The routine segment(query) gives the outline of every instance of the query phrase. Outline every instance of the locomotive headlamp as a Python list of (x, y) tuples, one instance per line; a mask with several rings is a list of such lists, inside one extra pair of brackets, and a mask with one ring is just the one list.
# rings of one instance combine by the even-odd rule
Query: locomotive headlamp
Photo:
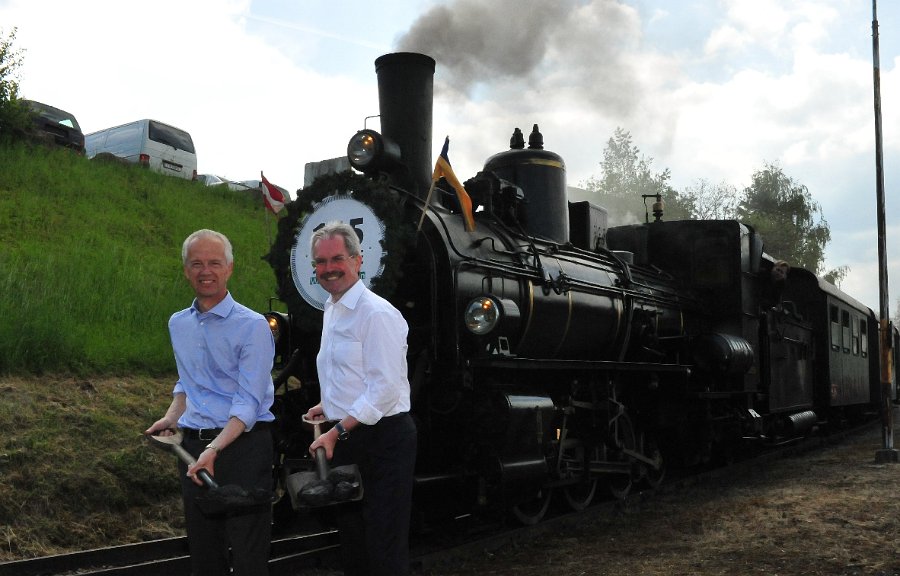
[(397, 144), (389, 140), (374, 130), (365, 129), (358, 132), (352, 137), (347, 146), (347, 155), (352, 167), (361, 172), (368, 174), (396, 165), (400, 163), (401, 153)]
[(288, 315), (282, 312), (270, 311), (264, 314), (271, 331), (275, 345), (275, 355), (273, 359), (274, 367), (279, 369), (284, 366), (287, 362), (292, 351), (290, 332), (290, 320)]
[(495, 300), (489, 297), (484, 296), (473, 299), (468, 305), (465, 312), (465, 322), (468, 329), (473, 333), (477, 335), (483, 335), (492, 331), (499, 322), (501, 313), (500, 307)]
[(282, 336), (287, 334), (289, 329), (289, 322), (286, 314), (279, 312), (270, 311), (264, 314), (272, 333), (275, 344), (278, 344)]
[(512, 300), (497, 298), (486, 294), (475, 298), (469, 302), (465, 310), (464, 319), (467, 328), (474, 334), (481, 336), (491, 332), (500, 325), (503, 329), (503, 336), (507, 336), (518, 327), (520, 313), (517, 305)]

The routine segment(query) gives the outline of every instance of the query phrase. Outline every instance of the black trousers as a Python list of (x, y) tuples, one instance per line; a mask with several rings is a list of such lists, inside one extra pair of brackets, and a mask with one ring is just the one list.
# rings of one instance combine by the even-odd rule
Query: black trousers
[(415, 461), (417, 445), (417, 433), (414, 421), (407, 412), (384, 418), (373, 426), (359, 425), (352, 430), (348, 439), (337, 443), (332, 464), (336, 466), (354, 463), (359, 466), (364, 494), (362, 501), (335, 506), (341, 539), (341, 552), (345, 576), (404, 576), (409, 574), (409, 533)]
[[(206, 488), (196, 486), (186, 475), (187, 466), (180, 462), (179, 469), (182, 480), (182, 492), (193, 576), (259, 576), (268, 574), (272, 516), (271, 506), (264, 506), (257, 512), (232, 516), (206, 517), (198, 507), (194, 498), (206, 494)], [(247, 490), (258, 488), (272, 490), (273, 441), (270, 431), (261, 429), (242, 434), (215, 458), (215, 479), (219, 486), (238, 485)], [(196, 458), (210, 441), (186, 437), (183, 442), (184, 448)]]

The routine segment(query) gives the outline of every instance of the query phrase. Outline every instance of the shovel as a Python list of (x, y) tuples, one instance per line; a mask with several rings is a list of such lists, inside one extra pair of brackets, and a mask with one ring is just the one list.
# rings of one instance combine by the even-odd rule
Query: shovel
[[(324, 447), (318, 447), (315, 454), (315, 471), (298, 472), (287, 476), (286, 481), (287, 490), (291, 498), (293, 508), (297, 510), (309, 507), (318, 507), (360, 500), (363, 496), (363, 488), (360, 474), (357, 465), (353, 464), (329, 468)], [(314, 439), (318, 439), (321, 434), (321, 428), (322, 420), (311, 420), (303, 416), (303, 422), (313, 425)]]
[[(228, 485), (220, 486), (206, 469), (200, 469), (197, 474), (207, 489), (206, 494), (196, 497), (195, 502), (202, 513), (207, 516), (233, 516), (260, 511), (272, 504), (272, 497), (270, 492), (263, 489), (255, 489), (250, 492), (237, 485)], [(175, 453), (177, 457), (189, 467), (196, 463), (196, 459), (181, 445), (183, 437), (183, 433), (179, 430), (168, 436), (146, 436), (150, 444), (165, 451), (169, 451)]]

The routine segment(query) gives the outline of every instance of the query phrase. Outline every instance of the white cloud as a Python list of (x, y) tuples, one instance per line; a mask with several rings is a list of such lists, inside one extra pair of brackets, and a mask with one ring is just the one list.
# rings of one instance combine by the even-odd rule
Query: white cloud
[[(141, 117), (152, 117), (190, 130), (197, 146), (200, 170), (238, 179), (257, 178), (259, 170), (291, 192), (302, 185), (304, 163), (344, 154), (346, 142), (367, 115), (377, 114), (376, 79), (372, 62), (432, 7), (451, 7), (464, 31), (492, 21), (476, 35), (430, 34), (421, 49), (436, 55), (444, 41), (451, 56), (460, 56), (451, 40), (491, 35), (491, 51), (479, 61), (480, 73), (464, 84), (450, 56), (437, 57), (434, 147), (449, 133), (453, 165), (462, 180), (475, 174), (489, 155), (506, 150), (512, 130), (540, 124), (547, 148), (564, 156), (571, 185), (598, 174), (603, 147), (618, 125), (632, 133), (635, 143), (659, 171), (670, 167), (677, 188), (702, 178), (743, 188), (764, 162), (778, 162), (820, 201), (832, 231), (828, 266), (852, 266), (844, 288), (859, 287), (858, 299), (872, 306), (876, 301), (869, 278), (874, 220), (874, 148), (870, 8), (849, 0), (696, 0), (675, 10), (665, 0), (536, 2), (399, 0), (385, 3), (354, 2), (335, 8), (324, 2), (278, 3), (265, 0), (159, 0), (150, 5), (108, 0), (0, 0), (0, 22), (19, 29), (16, 45), (26, 49), (22, 94), (74, 112), (88, 132)], [(900, 217), (895, 192), (900, 176), (900, 71), (900, 4), (881, 4), (881, 72), (889, 237), (893, 240)], [(465, 9), (497, 11), (482, 21), (462, 17)], [(531, 4), (542, 7), (542, 19), (527, 9)], [(683, 41), (667, 24), (683, 27)], [(511, 67), (508, 57), (529, 55)], [(537, 37), (544, 51), (534, 51)]]

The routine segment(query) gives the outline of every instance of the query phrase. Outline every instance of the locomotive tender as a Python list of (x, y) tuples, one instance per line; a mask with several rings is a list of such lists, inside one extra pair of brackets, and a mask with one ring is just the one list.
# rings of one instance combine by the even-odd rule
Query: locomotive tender
[(357, 228), (363, 247), (363, 280), (402, 311), (409, 325), (408, 352), (413, 413), (419, 430), (415, 499), (418, 511), (452, 515), (487, 509), (511, 509), (523, 523), (540, 521), (555, 491), (574, 509), (585, 508), (602, 485), (621, 498), (637, 483), (658, 484), (667, 464), (688, 465), (727, 455), (744, 445), (786, 442), (820, 426), (871, 412), (879, 399), (878, 322), (873, 311), (806, 270), (792, 268), (782, 288), (769, 277), (776, 260), (764, 252), (762, 237), (738, 221), (662, 221), (661, 203), (655, 206), (656, 221), (609, 228), (605, 210), (586, 202), (568, 202), (564, 159), (545, 149), (537, 124), (528, 139), (516, 128), (508, 150), (494, 155), (464, 187), (476, 209), (474, 231), (467, 230), (458, 198), (451, 186), (432, 187), (432, 105), (434, 60), (422, 54), (395, 53), (376, 59), (382, 131), (362, 130), (348, 144), (350, 163), (359, 172), (320, 177), (290, 204), (269, 257), (290, 314), (270, 313), (282, 372), (275, 382), (286, 389), (278, 398), (280, 466), (285, 474), (308, 465), (309, 432), (299, 427), (299, 415), (318, 400), (315, 369), (325, 292), (315, 284), (308, 244), (313, 230), (330, 220), (343, 220)]

